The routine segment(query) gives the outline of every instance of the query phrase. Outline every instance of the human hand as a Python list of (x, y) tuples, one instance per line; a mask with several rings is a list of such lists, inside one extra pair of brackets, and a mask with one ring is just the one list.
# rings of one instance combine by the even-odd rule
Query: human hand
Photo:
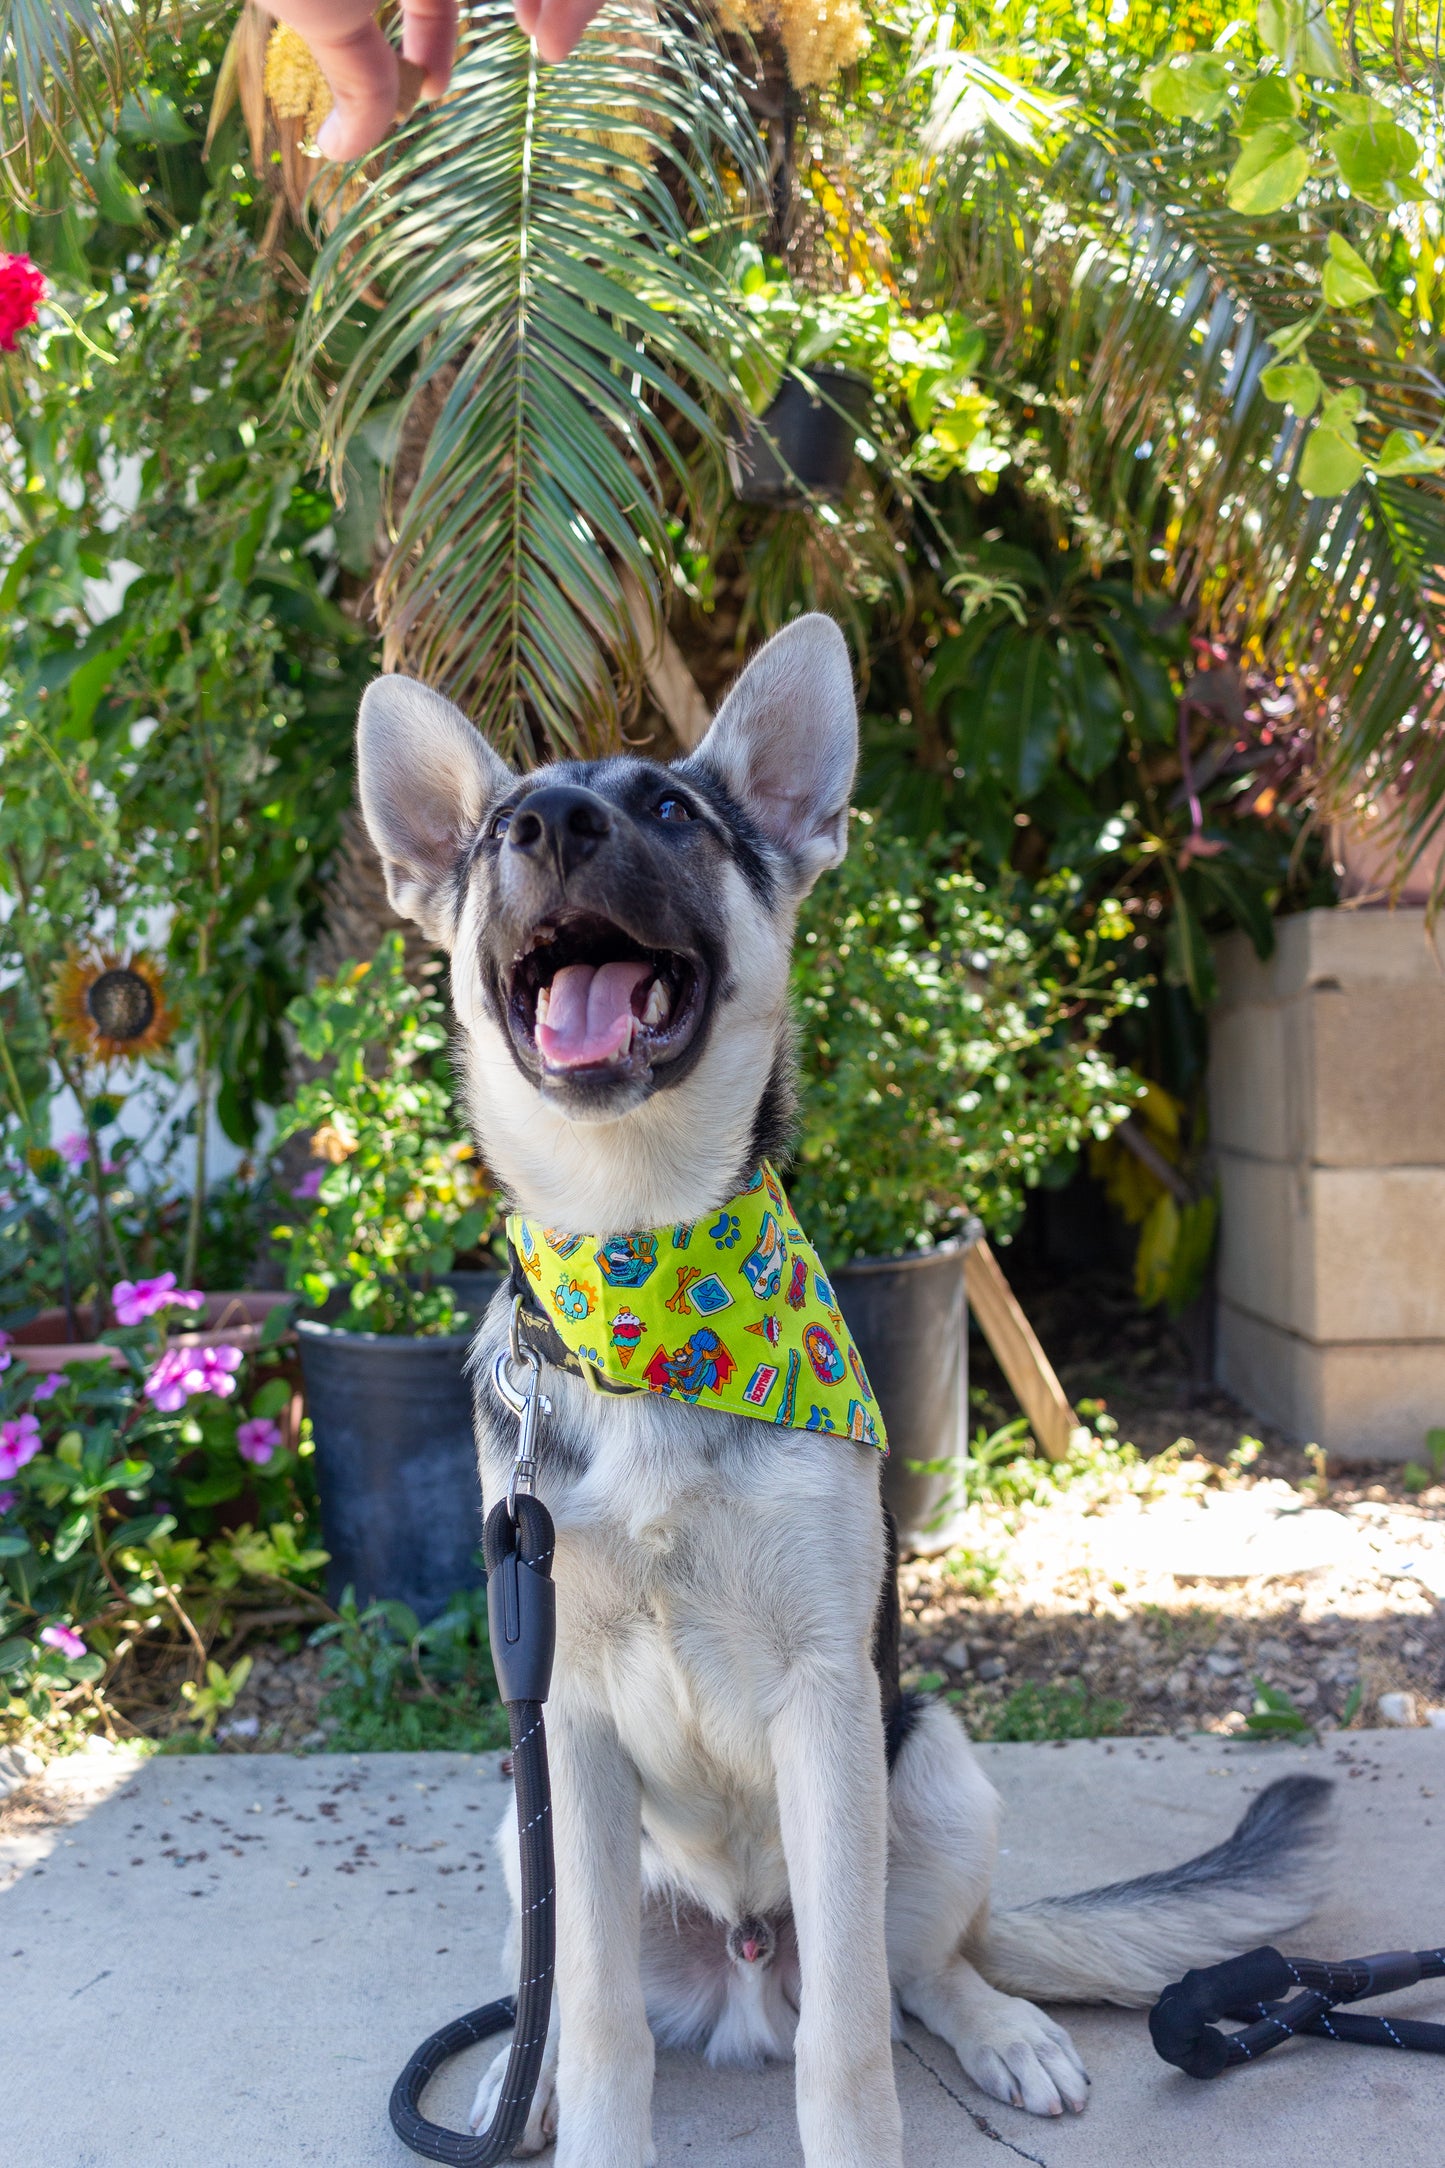
[[(364, 155), (381, 141), (397, 115), (399, 78), (396, 53), (374, 16), (375, 0), (267, 0), (268, 11), (303, 37), (331, 88), (335, 105), (318, 133), (317, 148), (326, 159), (345, 162)], [(402, 0), (402, 57), (422, 70), (421, 96), (431, 99), (442, 97), (450, 81), (457, 40), (457, 0)], [(604, 0), (516, 0), (517, 21), (523, 32), (534, 38), (542, 59), (557, 62), (571, 52)]]

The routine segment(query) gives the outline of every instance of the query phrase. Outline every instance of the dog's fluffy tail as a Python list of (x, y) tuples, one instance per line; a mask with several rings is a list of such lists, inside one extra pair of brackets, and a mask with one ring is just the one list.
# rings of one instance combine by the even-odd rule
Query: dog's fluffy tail
[(1211, 1850), (1166, 1871), (1030, 1905), (993, 1917), (978, 1946), (969, 1951), (986, 1977), (1001, 1989), (1036, 1999), (1146, 2004), (1191, 1967), (1206, 1966), (1271, 1941), (1311, 1915), (1325, 1892), (1331, 1847), (1331, 1781), (1297, 1774), (1274, 1781), (1255, 1799), (1230, 1836)]

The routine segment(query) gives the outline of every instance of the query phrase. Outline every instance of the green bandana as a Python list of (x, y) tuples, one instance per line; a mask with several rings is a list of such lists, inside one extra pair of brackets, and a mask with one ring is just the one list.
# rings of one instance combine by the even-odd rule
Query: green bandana
[(597, 1389), (645, 1390), (783, 1426), (843, 1435), (886, 1452), (886, 1434), (867, 1375), (815, 1252), (797, 1224), (776, 1172), (767, 1163), (715, 1218), (604, 1238), (544, 1228), (520, 1215), (508, 1218), (508, 1239), (545, 1315), (587, 1379)]

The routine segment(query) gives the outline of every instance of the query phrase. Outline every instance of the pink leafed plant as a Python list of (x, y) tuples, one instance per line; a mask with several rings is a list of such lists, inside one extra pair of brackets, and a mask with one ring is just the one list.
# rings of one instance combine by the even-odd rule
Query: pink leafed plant
[(72, 1661), (83, 1657), (87, 1652), (87, 1646), (80, 1634), (68, 1627), (56, 1624), (42, 1628), (39, 1638), (42, 1643), (54, 1649)]

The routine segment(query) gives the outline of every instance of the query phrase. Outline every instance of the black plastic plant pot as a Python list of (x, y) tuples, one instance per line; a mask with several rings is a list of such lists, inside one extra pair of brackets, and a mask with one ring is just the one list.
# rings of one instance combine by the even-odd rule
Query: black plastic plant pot
[[(927, 1554), (946, 1550), (961, 1540), (961, 1512), (949, 1501), (958, 1488), (968, 1448), (967, 1308), (964, 1275), (965, 1255), (983, 1229), (974, 1221), (962, 1235), (936, 1247), (891, 1258), (857, 1260), (829, 1276), (874, 1388), (889, 1437), (889, 1455), (883, 1469), (883, 1496), (896, 1518), (902, 1548)], [(942, 1472), (923, 1475), (909, 1465), (916, 1462), (944, 1463)]]
[(345, 1332), (315, 1320), (299, 1319), (296, 1328), (315, 1443), (323, 1543), (330, 1554), (326, 1589), (333, 1605), (350, 1584), (361, 1606), (375, 1599), (400, 1599), (424, 1622), (437, 1615), (457, 1590), (481, 1584), (482, 1503), (473, 1431), (471, 1387), (464, 1368), (472, 1333), (424, 1337)]
[(764, 506), (799, 504), (812, 495), (834, 500), (844, 494), (853, 464), (855, 441), (868, 413), (872, 390), (867, 379), (841, 367), (824, 365), (809, 371), (817, 392), (793, 375), (789, 375), (759, 421), (731, 437), (726, 452), (735, 495), (743, 503)]

